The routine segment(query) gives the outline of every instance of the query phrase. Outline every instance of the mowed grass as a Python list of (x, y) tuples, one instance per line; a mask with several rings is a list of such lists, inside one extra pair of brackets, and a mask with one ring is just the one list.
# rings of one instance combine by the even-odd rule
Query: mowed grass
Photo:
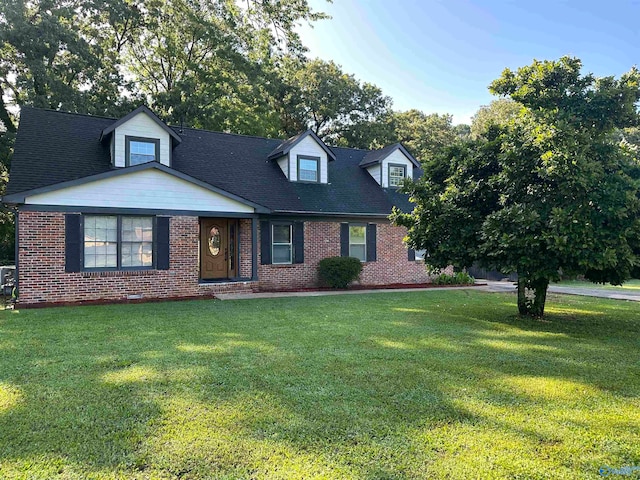
[(640, 466), (640, 303), (551, 295), (544, 321), (517, 318), (514, 295), (458, 290), (241, 301), (201, 301), (0, 312), (0, 478), (49, 479), (119, 478), (126, 479), (274, 478), (381, 479), (442, 478), (600, 478), (599, 467)]
[(604, 284), (597, 284), (587, 281), (571, 280), (567, 280), (551, 284), (553, 285), (586, 288), (600, 288), (610, 290), (619, 290), (623, 293), (634, 292), (640, 292), (640, 279), (627, 280), (623, 285), (612, 285), (608, 283)]

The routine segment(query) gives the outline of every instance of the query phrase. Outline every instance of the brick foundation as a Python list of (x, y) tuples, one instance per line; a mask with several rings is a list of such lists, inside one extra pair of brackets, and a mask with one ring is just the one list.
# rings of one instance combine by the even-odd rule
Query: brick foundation
[[(305, 263), (292, 265), (262, 265), (258, 254), (258, 282), (201, 283), (199, 276), (199, 218), (195, 216), (173, 216), (170, 221), (170, 264), (168, 270), (119, 271), (65, 273), (65, 218), (64, 213), (21, 211), (19, 218), (19, 306), (28, 306), (82, 302), (112, 302), (134, 300), (210, 297), (218, 293), (245, 291), (308, 288), (317, 285), (317, 264), (323, 258), (340, 255), (340, 222), (304, 222)], [(430, 281), (422, 262), (409, 261), (402, 240), (405, 234), (404, 228), (380, 222), (377, 226), (377, 261), (363, 264), (360, 285), (373, 285), (425, 283)], [(252, 278), (252, 246), (251, 219), (241, 219), (239, 235), (240, 245), (239, 273), (242, 278)]]

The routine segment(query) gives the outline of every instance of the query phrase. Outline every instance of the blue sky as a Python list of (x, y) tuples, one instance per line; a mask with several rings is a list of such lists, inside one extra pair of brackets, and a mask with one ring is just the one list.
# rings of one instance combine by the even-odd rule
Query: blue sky
[(620, 1), (548, 1), (524, 0), (520, 1), (336, 0), (331, 5), (323, 0), (309, 0), (314, 9), (329, 13), (333, 19), (316, 22), (313, 27), (301, 26), (300, 31), (303, 42), (310, 50), (309, 56), (334, 61), (361, 80), (375, 84), (394, 100), (394, 108), (401, 110), (416, 108), (429, 113), (452, 113), (455, 123), (467, 123), (480, 106), (493, 100), (486, 87), (507, 67), (514, 69), (531, 63), (533, 59), (556, 59), (566, 54), (582, 58), (584, 72), (592, 72), (599, 76), (612, 75), (618, 76), (640, 62), (640, 0)]

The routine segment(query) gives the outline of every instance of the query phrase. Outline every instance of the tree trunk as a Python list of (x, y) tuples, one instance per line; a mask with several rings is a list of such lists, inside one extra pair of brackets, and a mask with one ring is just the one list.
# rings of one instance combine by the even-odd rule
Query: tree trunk
[(527, 287), (526, 286), (526, 280), (519, 275), (518, 276), (517, 290), (518, 304), (518, 311), (521, 316), (525, 316), (529, 314), (528, 301), (526, 294)]
[(519, 276), (517, 285), (518, 299), (518, 306), (519, 314), (523, 316), (529, 316), (539, 318), (543, 318), (549, 280), (544, 278), (533, 280), (528, 280)]

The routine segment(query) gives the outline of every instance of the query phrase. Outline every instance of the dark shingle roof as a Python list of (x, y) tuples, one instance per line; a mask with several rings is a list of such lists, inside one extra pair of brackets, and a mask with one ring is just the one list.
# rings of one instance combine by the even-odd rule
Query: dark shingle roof
[(369, 151), (364, 157), (360, 163), (360, 166), (364, 167), (373, 164), (381, 162), (385, 158), (398, 147), (398, 144), (394, 144), (378, 150)]
[(414, 166), (419, 168), (419, 163), (404, 147), (401, 143), (396, 143), (383, 148), (378, 150), (369, 151), (369, 152), (363, 159), (360, 163), (360, 167), (365, 167), (373, 164), (382, 162), (387, 156), (397, 149), (399, 149), (414, 165)]
[[(183, 141), (173, 149), (172, 168), (206, 183), (277, 212), (306, 212), (336, 214), (362, 214), (385, 215), (390, 213), (393, 205), (406, 210), (411, 208), (406, 196), (392, 189), (382, 189), (359, 164), (371, 151), (332, 147), (336, 160), (328, 164), (329, 185), (289, 182), (276, 162), (268, 159), (270, 153), (282, 144), (282, 140), (221, 133), (185, 128), (179, 134)], [(110, 161), (108, 143), (99, 141), (101, 132), (116, 120), (98, 117), (23, 107), (7, 191), (9, 195), (113, 170)]]

